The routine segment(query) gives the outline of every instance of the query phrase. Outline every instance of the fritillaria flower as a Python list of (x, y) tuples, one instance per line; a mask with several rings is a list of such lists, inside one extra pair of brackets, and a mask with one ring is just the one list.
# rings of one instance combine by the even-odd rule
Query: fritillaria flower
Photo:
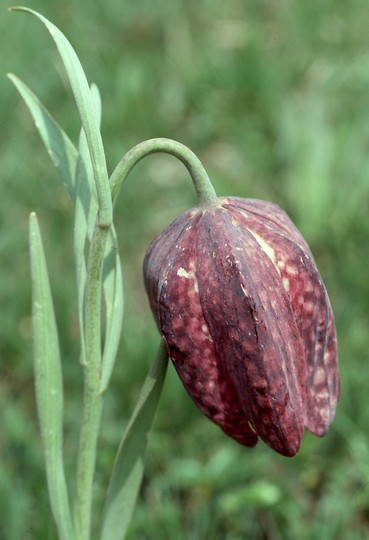
[(231, 437), (246, 446), (253, 447), (260, 437), (273, 449), (286, 456), (294, 456), (299, 449), (305, 428), (320, 437), (326, 433), (333, 419), (339, 394), (335, 326), (329, 299), (309, 247), (284, 211), (272, 203), (258, 200), (227, 197), (218, 199), (216, 204), (192, 209), (180, 216), (152, 242), (145, 256), (144, 277), (151, 307), (159, 329), (166, 341), (171, 359), (188, 393), (201, 411)]

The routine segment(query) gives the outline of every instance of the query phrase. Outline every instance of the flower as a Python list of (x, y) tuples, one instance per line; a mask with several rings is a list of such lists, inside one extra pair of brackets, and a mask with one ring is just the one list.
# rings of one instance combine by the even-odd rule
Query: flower
[(327, 293), (309, 247), (284, 211), (273, 203), (259, 200), (226, 197), (209, 206), (192, 208), (178, 218), (151, 243), (144, 259), (144, 277), (151, 308), (160, 331), (166, 340), (170, 357), (188, 393), (201, 411), (231, 437), (246, 446), (253, 447), (260, 438), (274, 450), (286, 456), (294, 456), (299, 449), (305, 428), (320, 437), (326, 433), (333, 419), (339, 394), (335, 324)]

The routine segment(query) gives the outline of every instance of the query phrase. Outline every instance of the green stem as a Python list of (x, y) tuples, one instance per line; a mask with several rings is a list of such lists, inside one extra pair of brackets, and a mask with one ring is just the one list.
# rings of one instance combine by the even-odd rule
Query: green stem
[(161, 152), (170, 154), (179, 159), (185, 165), (191, 176), (198, 198), (198, 202), (200, 206), (209, 206), (216, 203), (217, 196), (208, 176), (202, 164), (195, 154), (184, 145), (174, 140), (163, 138), (155, 138), (140, 143), (127, 152), (118, 164), (110, 179), (112, 198), (114, 204), (119, 193), (120, 187), (132, 169), (140, 160), (149, 155)]
[(91, 520), (92, 498), (97, 446), (102, 408), (102, 395), (100, 391), (101, 367), (101, 301), (102, 271), (106, 241), (110, 229), (99, 227), (96, 222), (89, 255), (85, 302), (85, 326), (86, 360), (84, 367), (84, 393), (82, 418), (77, 465), (75, 508), (75, 519), (76, 539), (81, 540), (89, 540), (91, 529)]

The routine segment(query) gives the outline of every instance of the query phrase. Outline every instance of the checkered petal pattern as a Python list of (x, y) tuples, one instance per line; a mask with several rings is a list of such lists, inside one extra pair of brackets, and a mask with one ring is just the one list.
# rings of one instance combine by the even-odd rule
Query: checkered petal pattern
[(151, 243), (144, 259), (144, 277), (151, 308), (160, 332), (166, 340), (171, 359), (188, 393), (201, 411), (231, 437), (247, 447), (255, 446), (259, 437), (274, 450), (286, 456), (295, 456), (301, 444), (304, 428), (321, 437), (326, 433), (333, 419), (339, 394), (339, 381), (335, 324), (328, 296), (310, 249), (285, 212), (272, 203), (258, 200), (228, 197), (219, 199), (216, 205), (191, 209), (177, 219)]

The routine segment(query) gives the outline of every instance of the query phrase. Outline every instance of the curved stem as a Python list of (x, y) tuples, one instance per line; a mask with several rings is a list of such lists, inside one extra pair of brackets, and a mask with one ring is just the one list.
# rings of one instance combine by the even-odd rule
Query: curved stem
[(176, 141), (165, 138), (150, 139), (138, 144), (128, 151), (118, 164), (112, 175), (110, 180), (112, 199), (114, 204), (117, 198), (122, 184), (135, 165), (143, 158), (154, 153), (167, 153), (179, 159), (185, 165), (191, 176), (197, 194), (199, 206), (209, 206), (216, 203), (217, 196), (208, 176), (202, 164), (195, 154), (184, 145)]
[(91, 243), (89, 256), (85, 298), (85, 329), (86, 357), (84, 367), (84, 385), (83, 408), (77, 466), (75, 509), (75, 527), (77, 540), (90, 540), (93, 482), (95, 469), (97, 445), (102, 407), (102, 395), (100, 391), (101, 367), (101, 303), (102, 271), (106, 242), (110, 229), (100, 227), (97, 219)]

